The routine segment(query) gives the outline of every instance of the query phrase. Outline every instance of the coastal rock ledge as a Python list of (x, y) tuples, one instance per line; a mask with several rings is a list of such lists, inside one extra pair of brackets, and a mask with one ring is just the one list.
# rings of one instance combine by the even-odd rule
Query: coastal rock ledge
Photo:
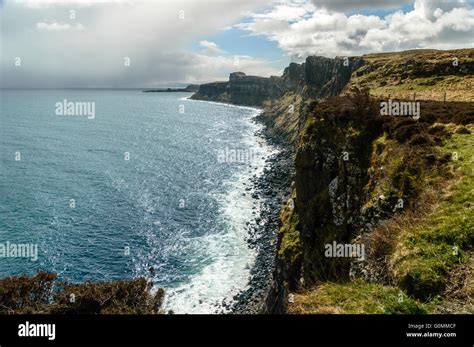
[(303, 64), (292, 63), (285, 69), (282, 76), (272, 76), (268, 77), (250, 76), (242, 72), (231, 73), (228, 81), (220, 82), (214, 82), (200, 85), (199, 90), (190, 98), (196, 100), (203, 100), (250, 106), (263, 106), (265, 102), (277, 100), (289, 92), (303, 94), (309, 97), (320, 98), (339, 94), (349, 80), (352, 73), (363, 65), (363, 60), (357, 57), (344, 58), (340, 57), (333, 59), (317, 56), (309, 56)]

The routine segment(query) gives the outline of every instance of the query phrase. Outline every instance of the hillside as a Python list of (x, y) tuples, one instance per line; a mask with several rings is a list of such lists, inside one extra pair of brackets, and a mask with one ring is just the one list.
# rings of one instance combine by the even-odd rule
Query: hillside
[[(284, 256), (288, 276), (281, 281), (292, 284), (288, 289), (295, 294), (288, 307), (290, 313), (408, 313), (440, 311), (453, 296), (464, 303), (450, 308), (451, 312), (473, 312), (472, 299), (472, 273), (458, 274), (472, 262), (474, 239), (473, 187), (474, 145), (472, 103), (452, 103), (448, 110), (427, 101), (422, 108), (426, 110), (425, 118), (419, 122), (380, 117), (376, 112), (370, 110), (371, 104), (359, 103), (363, 95), (332, 98), (316, 106), (309, 115), (296, 155), (296, 171), (293, 210), (282, 212), (279, 256)], [(340, 244), (365, 245), (365, 260), (354, 257), (327, 257), (324, 246), (335, 241)], [(343, 151), (349, 153), (347, 162), (340, 156)]]
[(369, 88), (372, 95), (379, 97), (406, 98), (411, 100), (414, 96), (420, 100), (430, 100), (443, 101), (446, 97), (446, 101), (473, 101), (474, 79), (472, 72), (474, 68), (474, 49), (460, 49), (451, 51), (428, 50), (414, 50), (394, 53), (370, 54), (361, 57), (365, 63), (353, 76), (344, 91), (347, 91), (354, 87), (363, 88)]
[[(303, 64), (292, 63), (281, 76), (262, 80), (256, 77), (234, 76), (213, 94), (207, 91), (213, 84), (202, 86), (194, 98), (260, 106), (264, 109), (258, 119), (266, 125), (265, 135), (292, 150), (295, 167), (291, 194), (281, 210), (273, 284), (267, 298), (266, 313), (387, 313), (474, 312), (473, 295), (474, 195), (474, 134), (474, 48), (449, 51), (425, 50), (365, 55), (361, 57), (340, 58), (308, 57)], [(390, 100), (419, 101), (420, 117), (381, 115), (381, 104)], [(330, 245), (341, 245), (353, 253), (327, 253)]]
[(267, 78), (255, 76), (248, 76), (242, 72), (231, 73), (228, 82), (214, 82), (201, 85), (198, 91), (193, 95), (191, 99), (215, 101), (252, 106), (263, 106), (265, 103), (279, 101), (283, 95), (293, 93), (309, 99), (319, 99), (348, 92), (355, 87), (361, 89), (368, 88), (374, 97), (395, 98), (442, 101), (473, 101), (474, 72), (474, 48), (444, 51), (424, 49), (390, 53), (367, 54), (360, 57), (337, 57), (333, 59), (310, 55), (303, 64), (292, 63), (285, 69), (282, 76), (274, 76)]
[[(474, 103), (449, 100), (474, 100), (474, 91), (469, 86), (473, 78), (472, 50), (459, 50), (452, 52), (420, 51), (363, 56), (364, 65), (355, 71), (340, 96), (312, 102), (306, 98), (306, 107), (301, 120), (304, 124), (294, 142), (296, 171), (293, 193), (281, 214), (275, 290), (280, 306), (270, 305), (276, 312), (303, 313), (474, 313), (472, 264), (474, 239), (474, 212), (472, 207), (474, 182), (473, 170), (474, 166)], [(381, 116), (379, 104), (384, 98), (411, 95), (416, 89), (416, 100), (420, 100), (421, 118)], [(364, 260), (351, 254), (340, 257), (327, 257), (326, 248), (335, 242), (345, 246), (364, 246)], [(447, 100), (434, 101), (437, 92), (446, 90)], [(454, 52), (460, 58), (458, 67), (449, 67)], [(273, 113), (276, 124), (287, 124), (281, 121), (282, 115)], [(420, 64), (414, 64), (412, 59), (421, 59)], [(286, 102), (281, 98), (276, 104)], [(365, 92), (356, 88), (368, 88)]]

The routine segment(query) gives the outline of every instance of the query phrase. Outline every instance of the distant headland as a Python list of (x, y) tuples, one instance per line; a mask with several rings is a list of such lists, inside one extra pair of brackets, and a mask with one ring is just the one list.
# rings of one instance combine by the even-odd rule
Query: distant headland
[(143, 90), (143, 92), (197, 92), (199, 89), (200, 85), (196, 84), (189, 84), (189, 85), (183, 88), (161, 88), (157, 89)]

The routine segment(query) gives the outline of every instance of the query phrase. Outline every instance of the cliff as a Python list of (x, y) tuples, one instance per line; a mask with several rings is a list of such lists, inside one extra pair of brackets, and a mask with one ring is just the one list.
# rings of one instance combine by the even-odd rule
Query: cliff
[[(472, 133), (474, 126), (472, 79), (474, 75), (473, 49), (449, 51), (424, 50), (331, 59), (311, 56), (302, 64), (290, 64), (282, 74), (283, 95), (276, 99), (268, 98), (258, 119), (266, 125), (266, 135), (291, 149), (295, 164), (291, 195), (281, 209), (273, 285), (267, 297), (265, 313), (393, 313), (474, 312), (474, 290), (472, 273), (474, 236), (474, 213), (471, 206), (474, 178), (472, 168), (474, 158)], [(394, 96), (420, 100), (421, 118), (384, 116), (380, 113), (380, 103)], [(339, 245), (350, 251), (339, 254), (328, 252), (328, 245)]]
[[(407, 118), (382, 117), (368, 94), (357, 93), (328, 99), (314, 106), (309, 114), (297, 150), (293, 218), (282, 218), (279, 254), (294, 254), (293, 258), (287, 257), (281, 283), (288, 283), (287, 288), (294, 295), (288, 311), (295, 313), (416, 313), (438, 311), (449, 299), (448, 290), (453, 291), (451, 279), (471, 259), (474, 241), (474, 213), (470, 205), (474, 183), (472, 165), (474, 159), (472, 130), (474, 122), (471, 103), (459, 103), (423, 102), (424, 118), (418, 122)], [(327, 253), (328, 245), (350, 246), (349, 253)], [(472, 286), (463, 289), (466, 306), (462, 310), (473, 310), (472, 300), (468, 299), (473, 290)], [(297, 230), (298, 244), (285, 240), (287, 230)], [(452, 151), (463, 154), (463, 161), (453, 160)], [(462, 286), (458, 278), (456, 286)]]
[(216, 82), (201, 85), (199, 89), (190, 99), (214, 101), (229, 103), (238, 105), (261, 106), (265, 101), (279, 98), (284, 94), (283, 82), (281, 78), (272, 76), (268, 78), (253, 76), (248, 76), (241, 72), (230, 73), (229, 82)]
[[(474, 282), (472, 267), (474, 263), (474, 211), (472, 207), (474, 184), (474, 139), (471, 134), (474, 130), (474, 49), (448, 51), (420, 50), (332, 59), (310, 55), (303, 64), (291, 63), (280, 77), (263, 78), (237, 73), (231, 74), (229, 81), (204, 84), (192, 98), (264, 107), (257, 119), (264, 123), (266, 136), (289, 149), (295, 167), (287, 173), (293, 181), (290, 194), (280, 211), (273, 282), (267, 296), (264, 313), (389, 313), (474, 312)], [(382, 115), (380, 103), (393, 98), (402, 102), (419, 101), (420, 117)]]
[(331, 59), (323, 57), (309, 56), (303, 64), (292, 63), (285, 69), (281, 78), (284, 88), (284, 95), (276, 100), (272, 99), (267, 101), (263, 110), (258, 119), (266, 125), (266, 131), (269, 136), (290, 145), (295, 149), (304, 126), (309, 106), (313, 100), (318, 100), (339, 94), (345, 87), (349, 81), (352, 74), (364, 64), (363, 60), (359, 58), (341, 58)]
[(309, 56), (304, 64), (305, 74), (305, 81), (304, 83), (306, 87), (305, 96), (309, 98), (318, 99), (338, 95), (343, 89), (349, 81), (353, 72), (357, 70), (364, 65), (364, 60), (359, 57), (352, 57), (331, 59), (323, 57)]
[(167, 88), (155, 89), (145, 90), (142, 92), (197, 92), (199, 89), (199, 85), (197, 84), (191, 84), (189, 85), (188, 85), (184, 88)]
[(213, 101), (252, 106), (262, 106), (267, 102), (277, 100), (287, 93), (301, 94), (309, 98), (322, 98), (340, 93), (349, 80), (353, 72), (364, 64), (361, 58), (340, 58), (332, 59), (323, 57), (309, 56), (303, 64), (292, 63), (285, 69), (282, 76), (272, 76), (268, 78), (253, 76), (248, 76), (242, 72), (231, 73), (228, 82), (214, 82), (201, 85), (198, 91), (190, 99)]
[[(474, 50), (438, 51), (435, 60), (434, 51), (416, 52), (416, 57), (421, 62), (416, 69), (402, 58), (413, 59), (414, 52), (364, 56), (353, 60), (353, 71), (349, 80), (343, 65), (316, 58), (319, 74), (309, 75), (306, 67), (302, 92), (297, 103), (287, 95), (266, 108), (263, 113), (270, 133), (280, 137), (295, 150), (295, 171), (292, 195), (281, 211), (273, 290), (267, 300), (268, 312), (313, 313), (391, 313), (474, 312), (472, 271), (474, 236), (474, 213), (471, 207), (474, 178), (472, 168), (474, 160), (473, 143), (474, 118), (472, 102), (434, 101), (431, 95), (449, 78), (458, 82), (449, 84), (450, 91), (466, 91), (461, 100), (473, 100), (474, 92), (464, 90), (474, 74), (471, 58)], [(389, 97), (379, 88), (396, 88), (404, 66), (406, 74), (402, 85), (411, 86), (427, 79), (433, 81), (416, 97), (425, 98), (420, 102), (421, 118), (382, 116), (380, 110), (381, 97)], [(297, 116), (279, 111), (287, 103), (300, 105)], [(462, 57), (457, 68), (446, 65), (456, 57)], [(340, 253), (328, 252), (334, 245), (344, 247)], [(364, 91), (353, 88), (358, 86), (367, 87)], [(396, 62), (390, 71), (389, 62)]]

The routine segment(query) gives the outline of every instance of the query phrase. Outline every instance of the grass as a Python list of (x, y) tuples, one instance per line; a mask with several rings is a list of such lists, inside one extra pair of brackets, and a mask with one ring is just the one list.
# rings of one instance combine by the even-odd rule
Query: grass
[(420, 302), (416, 300), (412, 299), (395, 287), (369, 283), (364, 282), (360, 280), (348, 283), (332, 283), (328, 282), (319, 285), (312, 290), (304, 293), (294, 294), (294, 302), (289, 304), (288, 312), (294, 314), (404, 314), (408, 314), (427, 313), (430, 309), (429, 305)]
[[(474, 237), (474, 137), (472, 124), (467, 126), (471, 133), (458, 133), (459, 126), (448, 124), (443, 126), (453, 135), (444, 139), (442, 145), (435, 148), (441, 157), (451, 157), (445, 169), (435, 167), (431, 170), (426, 170), (425, 185), (414, 207), (399, 214), (370, 234), (373, 242), (379, 235), (379, 253), (374, 258), (383, 269), (378, 273), (385, 273), (384, 284), (368, 282), (360, 279), (350, 282), (341, 283), (323, 282), (308, 290), (294, 294), (294, 302), (289, 304), (288, 312), (297, 314), (320, 313), (351, 314), (401, 314), (443, 312), (447, 313), (466, 312), (474, 308), (473, 296), (474, 290), (474, 255), (473, 251)], [(387, 187), (386, 180), (399, 171), (400, 157), (394, 150), (402, 145), (396, 145), (384, 135), (374, 142), (374, 150), (379, 158), (384, 155), (385, 174), (377, 179), (379, 188)], [(399, 294), (403, 294), (403, 301), (399, 301)], [(381, 264), (385, 258), (388, 264)]]
[(299, 280), (301, 275), (302, 253), (302, 247), (298, 227), (299, 219), (294, 202), (296, 198), (296, 193), (294, 190), (291, 197), (283, 207), (280, 214), (279, 237), (278, 258), (284, 265), (284, 269), (287, 279), (287, 284), (290, 290), (294, 290), (299, 287)]
[(466, 134), (455, 134), (446, 141), (442, 149), (445, 153), (457, 153), (458, 160), (451, 160), (451, 172), (457, 177), (446, 189), (446, 193), (442, 198), (437, 207), (421, 221), (401, 233), (392, 258), (391, 263), (396, 283), (410, 294), (425, 300), (431, 300), (442, 293), (446, 285), (447, 276), (453, 268), (468, 260), (473, 247), (474, 235), (474, 136)]
[[(473, 67), (474, 49), (462, 49), (449, 51), (419, 50), (380, 54), (370, 54), (362, 56), (367, 64), (355, 73), (345, 90), (349, 90), (353, 87), (362, 88), (368, 87), (372, 95), (379, 98), (393, 98), (412, 99), (415, 92), (417, 100), (432, 100), (443, 101), (446, 93), (446, 101), (474, 101), (474, 75), (465, 72)], [(458, 59), (458, 67), (453, 66), (453, 59)]]
[(396, 99), (413, 99), (415, 96), (417, 100), (430, 100), (443, 101), (446, 93), (446, 101), (474, 101), (474, 93), (471, 92), (474, 90), (474, 76), (442, 76), (440, 77), (426, 77), (409, 79), (402, 81), (393, 82), (393, 84), (382, 85), (378, 85), (373, 81), (353, 82), (360, 87), (370, 85), (371, 89), (371, 95), (377, 98), (381, 98), (388, 99), (388, 97)]
[[(294, 209), (287, 203), (283, 209), (280, 215), (280, 232), (282, 236), (281, 240), (281, 244), (278, 251), (278, 256), (284, 259), (291, 264), (295, 264), (301, 256), (301, 247), (300, 234), (297, 229), (298, 223), (298, 216)], [(294, 202), (295, 197), (294, 192), (292, 196)]]
[(436, 307), (435, 313), (446, 313), (469, 314), (474, 313), (474, 253), (468, 262), (459, 266), (451, 272), (448, 280), (448, 284), (444, 294), (443, 299), (439, 306)]

